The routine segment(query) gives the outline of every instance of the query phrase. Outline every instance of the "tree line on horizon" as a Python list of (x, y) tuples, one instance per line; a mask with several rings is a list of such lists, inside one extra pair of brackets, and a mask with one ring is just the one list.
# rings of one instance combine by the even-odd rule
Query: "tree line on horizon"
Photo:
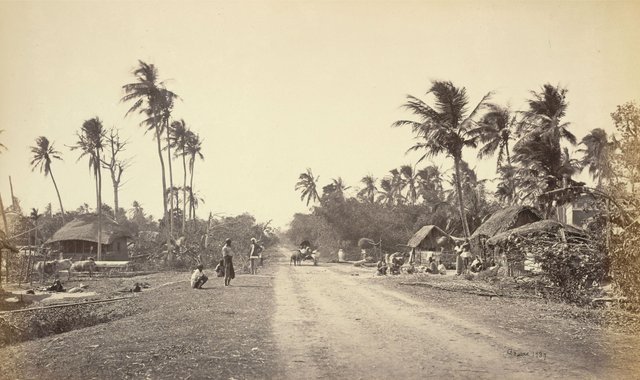
[[(572, 177), (587, 169), (595, 184), (592, 190), (606, 199), (617, 199), (637, 213), (639, 201), (634, 190), (640, 180), (640, 156), (638, 152), (640, 133), (640, 108), (632, 101), (619, 106), (611, 115), (617, 136), (609, 135), (603, 128), (595, 128), (579, 140), (570, 130), (571, 124), (565, 120), (568, 104), (566, 88), (545, 83), (538, 91), (532, 91), (525, 110), (516, 110), (491, 102), (492, 93), (488, 93), (476, 104), (471, 103), (464, 87), (458, 87), (449, 81), (433, 81), (427, 94), (432, 98), (429, 102), (408, 94), (403, 107), (412, 117), (392, 123), (392, 128), (409, 127), (418, 141), (406, 151), (422, 153), (418, 162), (394, 168), (379, 179), (370, 174), (364, 176), (353, 192), (355, 196), (348, 196), (349, 186), (338, 176), (322, 187), (310, 168), (300, 174), (295, 185), (301, 200), (312, 207), (309, 214), (298, 213), (294, 216), (289, 234), (291, 240), (312, 239), (332, 249), (352, 245), (359, 237), (384, 238), (389, 242), (389, 249), (396, 249), (424, 224), (434, 224), (453, 235), (467, 237), (494, 211), (509, 205), (527, 205), (538, 209), (547, 218), (552, 216), (557, 207), (569, 202), (580, 192), (590, 188), (584, 183), (575, 181)], [(463, 149), (477, 149), (476, 159), (496, 158), (496, 177), (480, 179), (475, 170), (462, 157)], [(453, 163), (453, 173), (447, 177), (437, 165), (419, 166), (424, 160), (443, 156)], [(487, 192), (486, 181), (497, 181), (495, 193)], [(572, 155), (568, 147), (579, 147)]]
[[(27, 241), (36, 244), (51, 236), (57, 229), (76, 215), (94, 212), (98, 215), (98, 222), (102, 223), (102, 215), (106, 214), (120, 223), (126, 224), (132, 231), (151, 230), (160, 231), (166, 242), (166, 247), (175, 247), (180, 236), (189, 235), (194, 244), (200, 244), (200, 236), (195, 236), (196, 232), (203, 232), (207, 225), (235, 223), (246, 224), (249, 219), (253, 221), (251, 225), (259, 229), (252, 216), (248, 219), (241, 215), (237, 222), (211, 221), (211, 214), (208, 221), (197, 220), (196, 212), (199, 204), (204, 202), (194, 186), (196, 161), (204, 159), (202, 148), (203, 140), (198, 133), (189, 127), (185, 120), (174, 116), (174, 103), (181, 98), (160, 79), (156, 66), (140, 60), (132, 72), (134, 80), (122, 86), (123, 94), (120, 101), (129, 107), (124, 117), (140, 116), (140, 124), (154, 139), (160, 166), (161, 194), (158, 194), (163, 206), (163, 215), (157, 222), (145, 212), (140, 202), (134, 201), (131, 208), (126, 211), (119, 203), (119, 193), (128, 168), (132, 165), (131, 158), (124, 157), (130, 141), (121, 138), (119, 128), (105, 128), (103, 121), (97, 116), (84, 121), (75, 133), (75, 142), (66, 146), (72, 152), (78, 152), (77, 161), (86, 160), (95, 186), (95, 206), (93, 210), (86, 202), (74, 211), (66, 210), (63, 204), (64, 184), (57, 183), (54, 171), (63, 160), (63, 153), (45, 136), (37, 136), (30, 148), (31, 154), (30, 165), (33, 171), (38, 171), (51, 179), (60, 211), (54, 213), (50, 204), (43, 213), (34, 207), (24, 219), (16, 222), (12, 232), (19, 234), (27, 230), (35, 230), (35, 235), (27, 234)], [(114, 203), (110, 207), (102, 198), (103, 178), (104, 173), (110, 177)], [(16, 196), (6, 210), (16, 214), (23, 215)], [(174, 166), (177, 162), (180, 167), (181, 178), (176, 181), (174, 177)], [(0, 142), (0, 153), (8, 148)], [(25, 244), (24, 235), (15, 240)], [(169, 257), (173, 250), (167, 249)], [(101, 252), (98, 244), (98, 258)], [(102, 228), (98, 228), (100, 236)]]

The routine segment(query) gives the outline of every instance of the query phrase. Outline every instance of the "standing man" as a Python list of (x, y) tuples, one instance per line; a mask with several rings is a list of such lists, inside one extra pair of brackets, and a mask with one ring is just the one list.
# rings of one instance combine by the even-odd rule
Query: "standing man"
[(231, 239), (227, 238), (224, 245), (222, 249), (222, 253), (224, 264), (225, 282), (225, 286), (229, 286), (231, 280), (235, 278), (235, 274), (232, 261), (233, 251), (231, 247)]
[(260, 259), (260, 264), (262, 267), (262, 255), (263, 247), (258, 244), (255, 238), (251, 238), (251, 243), (249, 256), (250, 262), (250, 268), (251, 274), (257, 274), (256, 260)]

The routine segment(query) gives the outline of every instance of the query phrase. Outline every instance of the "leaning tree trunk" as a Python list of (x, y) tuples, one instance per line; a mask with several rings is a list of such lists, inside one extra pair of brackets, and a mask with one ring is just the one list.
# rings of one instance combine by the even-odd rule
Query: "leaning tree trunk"
[(194, 202), (193, 187), (194, 169), (195, 159), (190, 165), (190, 191), (189, 189), (190, 195), (190, 219), (193, 221), (195, 218), (195, 207)]
[(184, 142), (183, 143), (182, 155), (183, 165), (183, 197), (182, 220), (182, 236), (185, 236), (186, 214), (186, 182), (187, 174), (186, 159), (185, 155)]
[[(98, 221), (98, 233), (97, 256), (97, 260), (100, 261), (102, 260), (102, 213), (101, 190), (101, 173), (100, 166), (101, 165), (97, 164), (96, 169), (96, 195), (97, 199)], [(100, 154), (98, 149), (96, 149), (96, 155), (98, 164), (100, 161)]]
[(60, 206), (63, 224), (65, 224), (65, 219), (64, 214), (65, 214), (62, 203), (61, 198), (58, 187), (56, 182), (51, 168), (50, 169), (49, 173), (54, 185), (54, 187), (56, 191)]
[(464, 210), (464, 207), (462, 190), (460, 174), (460, 157), (454, 157), (454, 165), (456, 174), (455, 183), (457, 195), (459, 216), (460, 216), (463, 228), (464, 233), (466, 238), (469, 238), (470, 233)]
[(174, 200), (173, 193), (174, 189), (172, 173), (172, 165), (170, 143), (170, 134), (168, 126), (168, 123), (165, 123), (166, 134), (167, 146), (167, 157), (169, 172), (169, 177), (170, 201), (169, 217), (170, 215), (169, 222), (169, 231), (171, 237), (173, 237), (173, 222), (174, 218), (173, 216), (174, 204)]
[[(168, 211), (167, 213), (166, 190), (166, 183), (165, 166), (162, 154), (161, 139), (160, 130), (157, 124), (155, 126), (158, 154), (161, 166), (162, 188), (162, 198), (164, 217), (165, 222), (167, 221)], [(168, 233), (166, 236), (166, 246), (169, 253), (171, 243), (171, 237)]]
[[(166, 135), (167, 145), (167, 157), (169, 172), (169, 187), (170, 191), (169, 198), (170, 196), (169, 221), (169, 244), (173, 237), (174, 217), (173, 213), (174, 207), (174, 201), (173, 192), (174, 190), (172, 172), (172, 163), (171, 156), (169, 128), (168, 121), (166, 121), (165, 124)], [(174, 257), (173, 246), (170, 243), (167, 257), (168, 262), (171, 263), (174, 261)]]

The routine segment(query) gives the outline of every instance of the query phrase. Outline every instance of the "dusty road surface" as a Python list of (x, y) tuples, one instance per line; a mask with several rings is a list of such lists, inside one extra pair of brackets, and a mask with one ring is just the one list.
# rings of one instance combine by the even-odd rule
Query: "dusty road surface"
[[(124, 301), (94, 305), (95, 309), (74, 308), (83, 315), (114, 315), (113, 321), (0, 347), (0, 379), (403, 379), (453, 378), (458, 379), (607, 379), (638, 378), (627, 369), (637, 362), (637, 345), (631, 344), (629, 334), (613, 334), (609, 340), (599, 326), (590, 326), (557, 312), (565, 307), (527, 300), (488, 298), (404, 285), (402, 281), (416, 281), (416, 276), (373, 277), (372, 268), (357, 268), (352, 265), (322, 262), (318, 267), (308, 261), (297, 267), (289, 265), (289, 248), (271, 249), (269, 263), (256, 275), (239, 274), (230, 287), (224, 287), (221, 279), (212, 277), (203, 290), (190, 289), (188, 282), (189, 273), (160, 273), (142, 277), (152, 286)], [(99, 291), (139, 279), (99, 279), (90, 285)], [(44, 314), (38, 323), (50, 323), (56, 314)], [(21, 329), (34, 327), (16, 324)]]
[[(619, 378), (624, 374), (603, 373), (588, 354), (583, 357), (565, 354), (561, 348), (553, 352), (545, 342), (556, 337), (533, 337), (524, 332), (520, 334), (510, 334), (495, 326), (475, 322), (473, 316), (461, 318), (452, 310), (434, 305), (391, 288), (372, 278), (372, 268), (359, 270), (348, 264), (325, 264), (315, 267), (309, 261), (301, 266), (280, 265), (275, 279), (274, 290), (277, 306), (274, 321), (274, 330), (280, 350), (286, 355), (283, 359), (286, 379), (329, 379), (333, 378), (356, 379), (414, 379), (437, 378), (480, 379), (527, 379), (556, 378), (560, 379)], [(282, 256), (288, 256), (290, 251), (282, 250)]]

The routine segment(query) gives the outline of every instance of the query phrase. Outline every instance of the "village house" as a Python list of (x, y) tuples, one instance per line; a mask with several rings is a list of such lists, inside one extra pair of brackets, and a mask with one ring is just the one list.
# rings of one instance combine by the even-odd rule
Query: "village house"
[[(98, 220), (98, 216), (94, 214), (85, 214), (78, 216), (58, 230), (46, 243), (48, 245), (61, 252), (62, 256), (66, 258), (71, 258), (75, 260), (81, 260), (90, 257), (97, 258), (98, 230), (99, 225)], [(129, 258), (127, 244), (127, 240), (132, 237), (130, 231), (107, 216), (103, 215), (101, 220), (102, 238), (101, 240), (102, 256), (101, 260), (107, 261), (128, 260)]]

